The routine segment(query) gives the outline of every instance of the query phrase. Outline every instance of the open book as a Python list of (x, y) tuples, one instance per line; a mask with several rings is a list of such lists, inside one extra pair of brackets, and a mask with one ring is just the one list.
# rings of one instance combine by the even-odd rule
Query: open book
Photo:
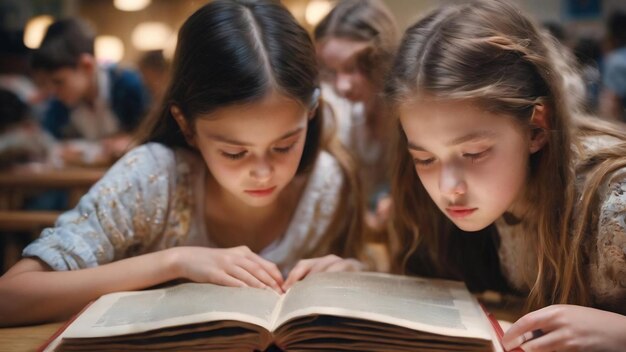
[(479, 304), (461, 282), (418, 278), (375, 273), (320, 273), (308, 277), (294, 285), (285, 295), (279, 295), (271, 290), (225, 287), (209, 284), (187, 283), (161, 289), (107, 294), (92, 303), (46, 347), (46, 351), (192, 350), (225, 351), (284, 350), (321, 351), (502, 351), (496, 332)]

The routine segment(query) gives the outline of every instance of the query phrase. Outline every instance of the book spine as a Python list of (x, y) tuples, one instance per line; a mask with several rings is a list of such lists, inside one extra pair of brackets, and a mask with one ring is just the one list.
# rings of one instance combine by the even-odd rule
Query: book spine
[(47, 352), (48, 348), (73, 322), (95, 301), (91, 301), (78, 313), (76, 314), (63, 325), (47, 340), (35, 351), (37, 352)]
[[(504, 350), (505, 350), (503, 345), (502, 343), (502, 339), (504, 335), (504, 332), (501, 326), (498, 321), (493, 314), (488, 311), (481, 303), (480, 305), (487, 317), (492, 327), (496, 333), (497, 339), (498, 337), (498, 342), (502, 348)], [(519, 348), (514, 349), (508, 352), (524, 352), (524, 350), (518, 347)]]

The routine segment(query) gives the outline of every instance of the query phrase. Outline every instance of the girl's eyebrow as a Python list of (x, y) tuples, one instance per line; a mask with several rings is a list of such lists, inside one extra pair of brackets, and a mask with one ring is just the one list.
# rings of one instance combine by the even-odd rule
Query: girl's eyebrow
[(456, 138), (447, 143), (448, 146), (452, 146), (460, 144), (471, 141), (483, 139), (490, 138), (496, 135), (495, 132), (491, 131), (476, 131), (478, 132), (473, 132)]
[[(479, 140), (489, 138), (495, 136), (495, 132), (491, 131), (477, 131), (455, 138), (447, 143), (446, 142), (447, 146), (452, 146), (464, 143), (471, 141)], [(412, 142), (408, 141), (408, 148), (412, 150), (419, 151), (427, 151), (426, 149)]]
[(408, 144), (408, 148), (412, 150), (419, 151), (425, 151), (427, 150), (422, 147), (409, 141)]
[[(252, 146), (252, 143), (244, 142), (235, 140), (228, 137), (217, 134), (208, 134), (207, 136), (212, 139), (229, 144), (248, 147)], [(286, 133), (275, 140), (272, 143), (280, 141), (286, 139), (299, 133), (303, 130), (303, 127), (299, 127), (295, 129)]]

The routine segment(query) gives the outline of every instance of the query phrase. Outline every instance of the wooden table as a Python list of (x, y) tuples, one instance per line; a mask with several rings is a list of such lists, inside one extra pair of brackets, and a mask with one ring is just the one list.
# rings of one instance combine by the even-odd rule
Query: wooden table
[(39, 186), (57, 188), (62, 188), (78, 186), (89, 186), (98, 180), (103, 174), (106, 169), (96, 168), (84, 168), (80, 167), (55, 169), (45, 168), (21, 168), (4, 172), (0, 174), (0, 187), (9, 186)]
[(10, 170), (0, 173), (0, 209), (14, 210), (19, 208), (24, 194), (36, 191), (55, 189), (64, 189), (70, 191), (70, 206), (73, 206), (84, 193), (105, 174), (106, 169), (98, 168), (99, 169), (77, 167), (56, 169), (48, 167), (30, 167)]
[(64, 323), (60, 322), (41, 325), (29, 326), (13, 328), (0, 328), (0, 352), (10, 352), (35, 351), (53, 335)]

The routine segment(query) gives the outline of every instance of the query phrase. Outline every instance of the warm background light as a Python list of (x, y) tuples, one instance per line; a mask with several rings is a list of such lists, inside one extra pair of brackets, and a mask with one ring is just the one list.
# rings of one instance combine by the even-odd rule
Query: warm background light
[(95, 54), (96, 58), (100, 61), (112, 62), (117, 63), (123, 58), (124, 54), (124, 46), (122, 40), (117, 37), (108, 35), (104, 35), (100, 36), (97, 36), (95, 40)]
[(118, 9), (124, 11), (136, 11), (141, 10), (147, 7), (151, 2), (151, 0), (114, 0), (114, 6)]
[(333, 2), (328, 0), (311, 0), (307, 5), (305, 13), (305, 19), (310, 26), (315, 26), (332, 10), (333, 6)]
[(150, 50), (161, 50), (165, 48), (166, 43), (173, 33), (170, 27), (164, 23), (160, 22), (145, 22), (136, 26), (131, 35), (131, 40), (134, 47), (139, 50), (149, 51)]
[(166, 59), (171, 61), (173, 58), (175, 51), (175, 50), (177, 43), (177, 33), (173, 33), (170, 37), (166, 42), (163, 49), (163, 55)]
[(23, 39), (25, 46), (32, 49), (37, 49), (40, 45), (42, 41), (46, 31), (49, 25), (53, 23), (54, 20), (52, 16), (46, 15), (42, 15), (33, 18), (28, 21), (25, 27)]

